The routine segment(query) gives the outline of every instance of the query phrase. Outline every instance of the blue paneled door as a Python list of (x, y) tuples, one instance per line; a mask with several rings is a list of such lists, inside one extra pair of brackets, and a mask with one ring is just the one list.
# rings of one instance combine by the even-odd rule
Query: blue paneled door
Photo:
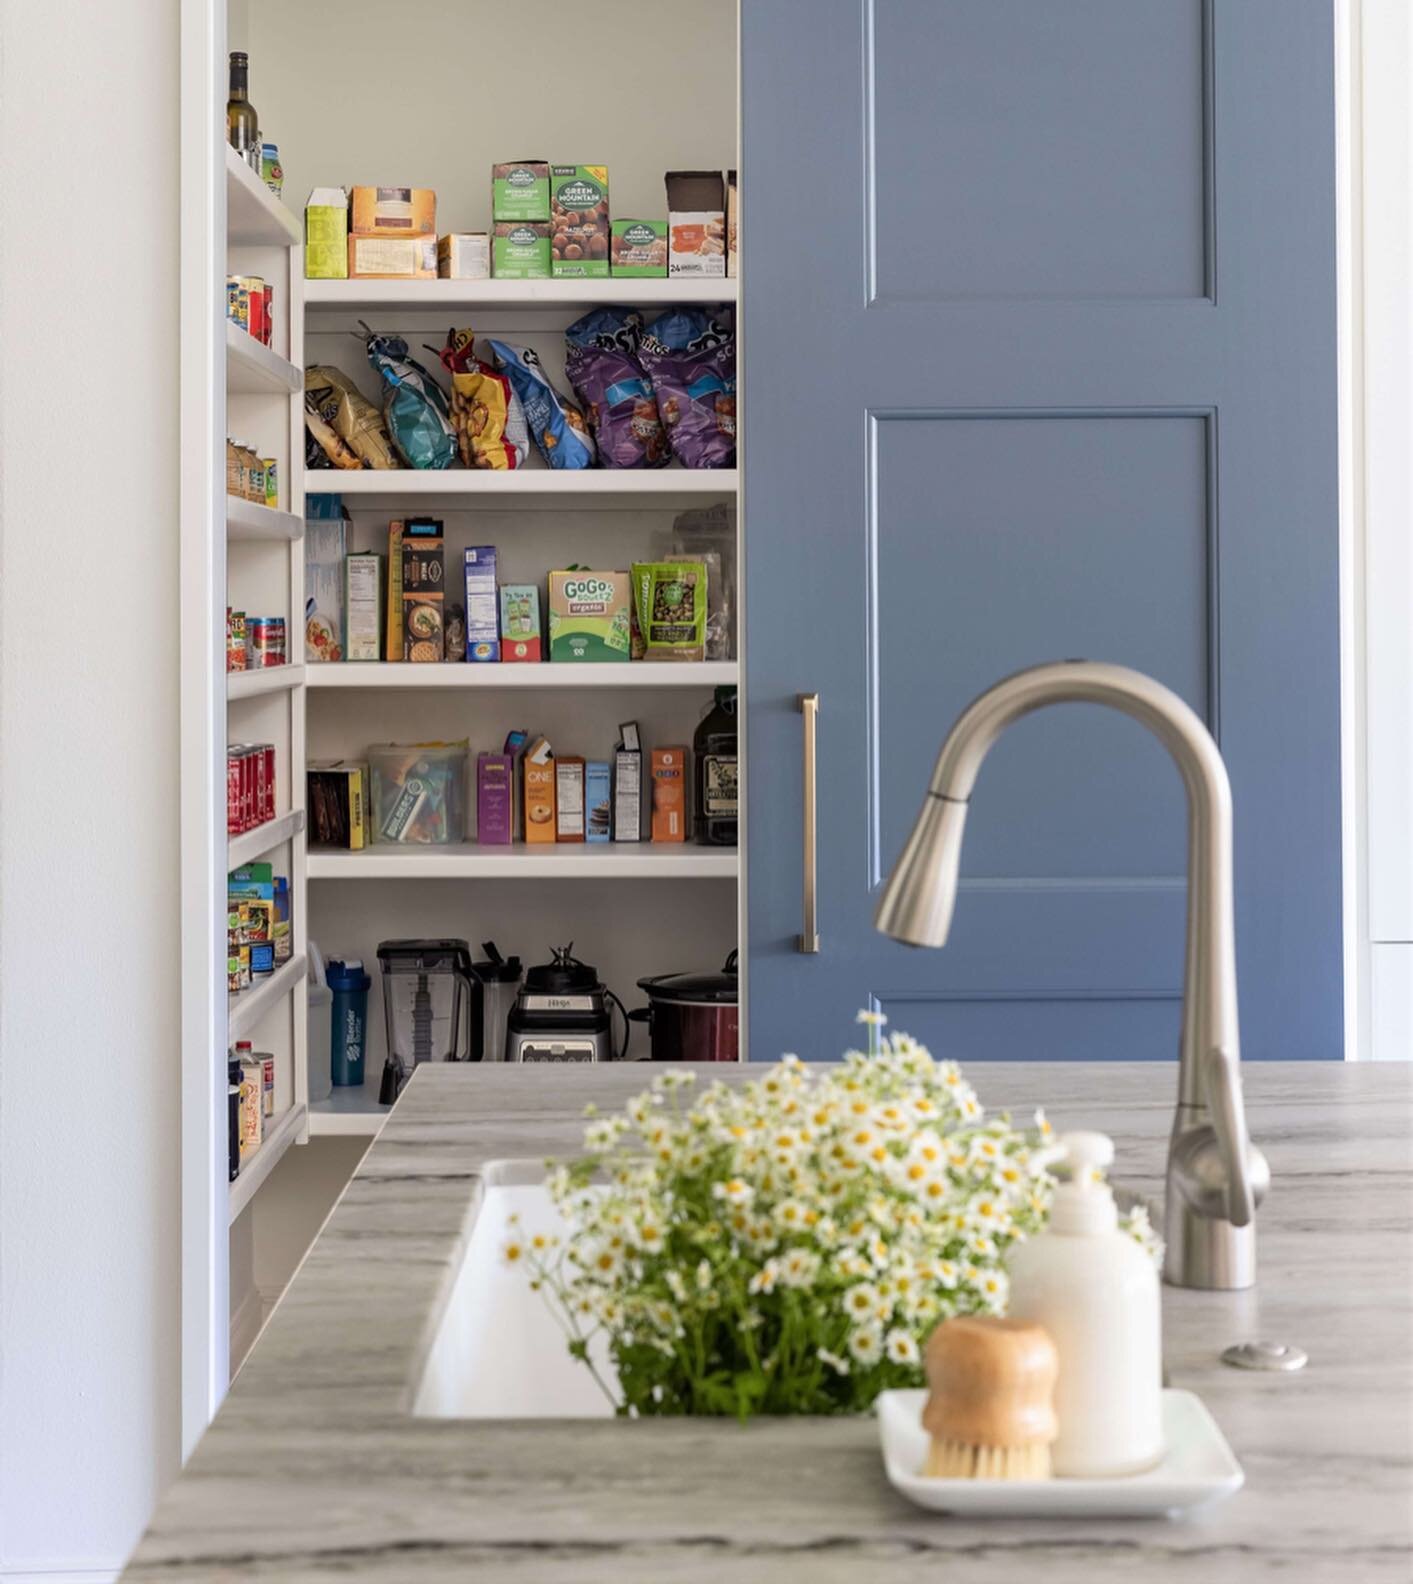
[[(920, 801), (941, 736), (970, 697), (1028, 663), (1077, 656), (1121, 662), (1161, 678), (1205, 717), (1221, 744), (1234, 786), (1243, 1048), (1253, 1058), (1335, 1058), (1341, 1049), (1332, 18), (1327, 0), (743, 0), (743, 313), (750, 1056), (838, 1054), (862, 1005), (960, 1058), (1168, 1058), (1176, 1055), (1184, 909), (1184, 807), (1176, 770), (1139, 726), (1088, 706), (1064, 706), (1017, 723), (988, 758), (973, 802), (952, 939), (945, 951), (909, 951), (871, 930), (873, 901)], [(818, 955), (802, 955), (802, 729), (796, 695), (818, 693)]]

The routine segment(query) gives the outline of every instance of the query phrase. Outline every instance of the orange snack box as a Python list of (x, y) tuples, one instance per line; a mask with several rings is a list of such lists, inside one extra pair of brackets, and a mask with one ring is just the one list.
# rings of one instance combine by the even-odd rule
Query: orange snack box
[(655, 843), (683, 843), (686, 838), (686, 749), (682, 747), (653, 748), (651, 755), (651, 779), (652, 793), (651, 840)]
[(436, 195), (434, 190), (399, 187), (353, 186), (351, 196), (351, 216), (350, 231), (368, 236), (393, 237), (432, 236), (435, 251), (436, 213)]
[(551, 746), (545, 738), (539, 736), (524, 753), (524, 807), (525, 839), (528, 844), (556, 842), (556, 768)]

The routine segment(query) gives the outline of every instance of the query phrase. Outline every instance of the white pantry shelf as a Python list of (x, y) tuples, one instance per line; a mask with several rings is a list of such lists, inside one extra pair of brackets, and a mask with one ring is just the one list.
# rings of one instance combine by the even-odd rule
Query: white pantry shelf
[(305, 681), (305, 666), (284, 664), (227, 673), (227, 698), (232, 701), (295, 688)]
[(678, 304), (709, 305), (735, 302), (739, 282), (734, 278), (641, 278), (613, 277), (605, 279), (487, 280), (305, 280), (304, 298), (307, 309), (337, 308), (346, 310), (431, 309), (488, 309), (559, 308), (579, 310), (602, 305), (653, 307)]
[(232, 1224), (246, 1208), (300, 1132), (306, 1113), (305, 1104), (291, 1106), (278, 1116), (267, 1120), (267, 1128), (262, 1142), (255, 1154), (242, 1163), (237, 1178), (230, 1183), (229, 1219)]
[(678, 663), (451, 663), (439, 664), (341, 662), (307, 666), (305, 684), (312, 689), (435, 690), (477, 688), (494, 690), (573, 689), (711, 688), (739, 683), (739, 668), (736, 662)]
[(301, 539), (304, 533), (304, 520), (293, 513), (279, 510), (228, 494), (226, 512), (227, 538), (229, 542), (292, 542)]
[(226, 170), (227, 239), (229, 245), (256, 245), (286, 248), (298, 246), (302, 239), (301, 220), (266, 185), (263, 180), (231, 146), (225, 148)]
[(374, 1072), (370, 1065), (366, 1080), (362, 1086), (334, 1087), (327, 1098), (310, 1103), (309, 1112), (309, 1130), (311, 1136), (372, 1136), (378, 1133), (393, 1108), (378, 1103), (381, 1081), (381, 1066)]
[(304, 976), (306, 965), (304, 954), (298, 953), (268, 976), (263, 977), (246, 990), (230, 994), (228, 998), (228, 1039), (232, 1042), (259, 1019), (263, 1014), (287, 995)]
[(243, 833), (231, 837), (228, 843), (228, 869), (233, 870), (254, 861), (289, 840), (305, 827), (305, 811), (296, 809)]
[(263, 394), (274, 393), (287, 396), (302, 389), (304, 379), (302, 370), (264, 345), (235, 323), (228, 320), (226, 344), (227, 356), (227, 392), (234, 394)]
[(310, 879), (536, 879), (635, 879), (736, 878), (739, 866), (737, 850), (688, 844), (614, 843), (516, 844), (493, 846), (469, 842), (447, 846), (375, 845), (358, 852), (309, 850), (306, 869)]
[(375, 497), (381, 502), (410, 497), (436, 497), (450, 501), (453, 510), (460, 498), (493, 495), (518, 496), (598, 496), (675, 498), (685, 495), (727, 497), (736, 494), (739, 476), (736, 469), (686, 469), (676, 465), (661, 469), (600, 469), (558, 470), (532, 465), (523, 469), (501, 471), (468, 469), (426, 470), (405, 469), (313, 470), (304, 474), (305, 493), (338, 493), (346, 498)]

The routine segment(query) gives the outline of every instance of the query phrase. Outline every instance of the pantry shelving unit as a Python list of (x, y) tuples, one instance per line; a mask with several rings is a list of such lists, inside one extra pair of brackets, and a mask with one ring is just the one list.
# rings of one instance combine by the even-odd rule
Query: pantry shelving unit
[(559, 471), (533, 464), (519, 471), (485, 471), (450, 469), (442, 471), (380, 470), (311, 474), (309, 489), (326, 488), (347, 497), (394, 503), (407, 499), (425, 507), (428, 496), (450, 504), (468, 498), (545, 496), (575, 499), (603, 498), (674, 500), (684, 497), (724, 498), (736, 494), (737, 474), (735, 469), (686, 469), (675, 465), (661, 469), (630, 471), (616, 469)]
[[(304, 666), (287, 664), (229, 673), (227, 681), (227, 696), (232, 701), (247, 699), (275, 693), (290, 691), (303, 686), (305, 679)], [(303, 623), (294, 623), (295, 629), (299, 630)]]
[(283, 845), (305, 828), (305, 811), (301, 808), (295, 808), (250, 830), (230, 838), (228, 849), (228, 863), (231, 870), (263, 858), (268, 853)]
[(566, 663), (514, 664), (417, 664), (370, 662), (349, 662), (307, 666), (305, 684), (309, 689), (389, 689), (407, 691), (430, 689), (532, 690), (541, 689), (614, 689), (629, 690), (665, 688), (709, 689), (738, 683), (739, 668), (735, 661), (671, 664)]
[(239, 541), (251, 542), (294, 541), (303, 538), (304, 519), (290, 512), (231, 497), (226, 504), (227, 544)]
[(283, 1113), (266, 1120), (265, 1136), (258, 1153), (243, 1166), (240, 1175), (230, 1186), (229, 1219), (233, 1224), (251, 1203), (257, 1191), (266, 1181), (287, 1150), (308, 1127), (307, 1107), (302, 1104), (288, 1106)]
[(569, 843), (530, 845), (489, 846), (470, 842), (447, 846), (412, 846), (380, 845), (353, 852), (312, 849), (308, 856), (308, 876), (313, 879), (584, 879), (636, 879), (640, 880), (735, 879), (739, 870), (737, 850), (681, 844)]

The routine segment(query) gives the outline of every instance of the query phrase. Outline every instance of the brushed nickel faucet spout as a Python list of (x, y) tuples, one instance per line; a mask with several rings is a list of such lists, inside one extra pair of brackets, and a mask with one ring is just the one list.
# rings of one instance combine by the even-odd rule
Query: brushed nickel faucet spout
[(1177, 1286), (1233, 1290), (1252, 1286), (1255, 1274), (1254, 1213), (1269, 1182), (1268, 1164), (1248, 1139), (1241, 1085), (1234, 940), (1231, 793), (1221, 754), (1203, 722), (1178, 695), (1140, 672), (1106, 663), (1070, 661), (1037, 666), (1004, 679), (972, 702), (958, 719), (942, 745), (924, 804), (880, 899), (874, 919), (878, 930), (908, 944), (940, 947), (946, 943), (956, 896), (966, 812), (980, 766), (993, 743), (1013, 720), (1056, 702), (1105, 704), (1143, 723), (1167, 748), (1182, 775), (1188, 806), (1187, 923), (1177, 1107), (1169, 1145), (1164, 1214), (1165, 1278)]

